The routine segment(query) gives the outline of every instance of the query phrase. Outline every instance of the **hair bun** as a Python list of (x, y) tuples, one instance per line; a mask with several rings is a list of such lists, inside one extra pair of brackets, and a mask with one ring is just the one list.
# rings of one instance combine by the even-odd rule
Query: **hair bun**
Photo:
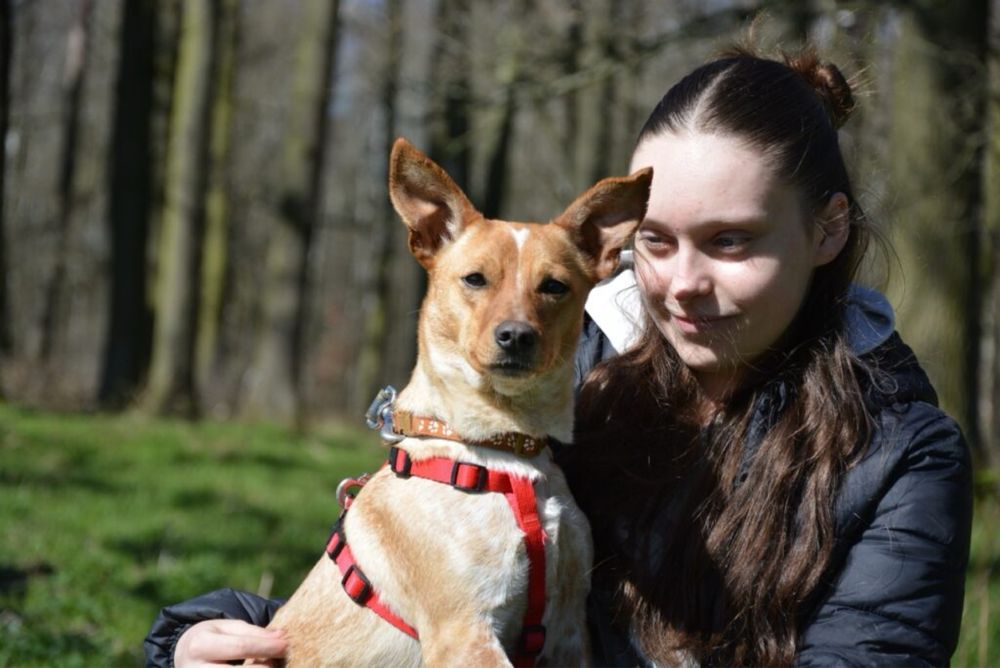
[(785, 55), (786, 63), (804, 78), (823, 102), (829, 113), (833, 126), (838, 129), (844, 124), (856, 107), (856, 103), (850, 85), (837, 66), (832, 63), (822, 63), (814, 49), (809, 49), (794, 56)]

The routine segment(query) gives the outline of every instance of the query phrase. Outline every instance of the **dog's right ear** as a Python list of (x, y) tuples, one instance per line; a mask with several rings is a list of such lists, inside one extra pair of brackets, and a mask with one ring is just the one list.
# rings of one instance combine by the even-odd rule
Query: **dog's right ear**
[(403, 138), (398, 138), (393, 145), (390, 159), (389, 182), (389, 192), (392, 203), (409, 231), (409, 247), (411, 252), (424, 267), (429, 269), (433, 264), (434, 256), (444, 243), (456, 237), (472, 218), (479, 215), (462, 191), (442, 168)]

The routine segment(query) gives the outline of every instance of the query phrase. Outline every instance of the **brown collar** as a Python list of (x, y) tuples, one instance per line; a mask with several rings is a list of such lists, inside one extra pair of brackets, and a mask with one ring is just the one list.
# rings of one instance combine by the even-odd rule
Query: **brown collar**
[(392, 414), (392, 428), (395, 433), (407, 436), (422, 436), (439, 438), (464, 443), (470, 445), (490, 448), (510, 452), (520, 457), (532, 457), (540, 453), (549, 444), (548, 437), (533, 437), (519, 432), (508, 432), (495, 435), (485, 440), (475, 441), (463, 438), (443, 422), (431, 417), (417, 416), (408, 411), (394, 410)]

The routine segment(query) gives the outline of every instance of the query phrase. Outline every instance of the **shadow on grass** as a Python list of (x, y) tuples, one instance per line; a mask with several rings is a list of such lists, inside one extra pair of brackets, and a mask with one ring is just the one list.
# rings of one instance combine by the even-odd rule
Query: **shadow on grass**
[(94, 657), (100, 657), (104, 651), (88, 634), (77, 632), (54, 632), (34, 624), (23, 623), (8, 617), (0, 627), (0, 664), (13, 666), (30, 665), (62, 665), (81, 662), (85, 665), (92, 665)]
[[(303, 539), (293, 532), (290, 537), (281, 530), (287, 519), (283, 514), (248, 503), (240, 497), (208, 489), (183, 490), (174, 495), (170, 504), (190, 514), (203, 508), (205, 512), (185, 520), (196, 524), (177, 531), (165, 526), (105, 541), (105, 547), (119, 554), (129, 563), (141, 565), (143, 572), (127, 589), (129, 594), (159, 607), (215, 588), (233, 585), (230, 573), (242, 570), (245, 574), (249, 564), (258, 564), (257, 569), (272, 571), (277, 580), (290, 586), (299, 581), (321, 554), (326, 541), (325, 527), (314, 536)], [(228, 525), (227, 531), (214, 531), (213, 527), (230, 515), (237, 528)]]
[[(137, 535), (109, 540), (104, 544), (110, 549), (128, 558), (130, 563), (157, 561), (165, 551), (171, 554), (194, 555), (212, 553), (227, 559), (237, 559), (260, 551), (262, 537), (274, 535), (283, 521), (283, 516), (277, 512), (247, 505), (234, 503), (227, 507), (226, 513), (238, 516), (240, 524), (250, 527), (243, 533), (245, 540), (215, 539), (211, 538), (211, 527), (206, 527), (208, 534), (201, 534), (196, 538), (174, 535), (167, 528), (160, 528)], [(216, 508), (227, 501), (225, 496), (210, 490), (193, 490), (175, 495), (174, 506), (189, 509), (208, 507), (205, 503), (211, 502)], [(218, 521), (218, 517), (192, 521)]]
[(55, 471), (0, 471), (0, 486), (20, 486), (27, 485), (32, 487), (45, 488), (76, 487), (103, 494), (114, 494), (123, 490), (123, 486), (110, 481), (105, 474), (92, 474), (68, 465)]
[(49, 563), (45, 561), (38, 561), (28, 564), (8, 564), (0, 563), (0, 603), (9, 596), (18, 599), (22, 599), (26, 593), (29, 579), (41, 576), (48, 576), (55, 573), (55, 568)]
[(171, 465), (203, 465), (209, 462), (214, 464), (243, 465), (258, 466), (271, 469), (284, 471), (313, 469), (315, 464), (304, 459), (300, 456), (252, 451), (234, 451), (229, 451), (213, 453), (189, 452), (184, 451), (173, 454), (171, 458)]
[(122, 462), (111, 462), (99, 456), (84, 443), (69, 441), (56, 449), (41, 436), (23, 437), (23, 441), (35, 452), (45, 453), (37, 457), (21, 457), (0, 468), (0, 485), (52, 488), (74, 487), (102, 494), (114, 494), (123, 491), (124, 487), (116, 481), (115, 472), (122, 466)]

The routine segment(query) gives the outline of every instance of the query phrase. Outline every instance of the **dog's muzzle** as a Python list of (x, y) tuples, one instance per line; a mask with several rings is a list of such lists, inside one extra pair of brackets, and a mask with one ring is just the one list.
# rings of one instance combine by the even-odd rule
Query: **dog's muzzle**
[(507, 374), (519, 374), (529, 371), (534, 367), (539, 346), (540, 335), (536, 329), (527, 322), (508, 320), (500, 323), (494, 330), (494, 339), (500, 352), (495, 361), (491, 366), (492, 370)]

